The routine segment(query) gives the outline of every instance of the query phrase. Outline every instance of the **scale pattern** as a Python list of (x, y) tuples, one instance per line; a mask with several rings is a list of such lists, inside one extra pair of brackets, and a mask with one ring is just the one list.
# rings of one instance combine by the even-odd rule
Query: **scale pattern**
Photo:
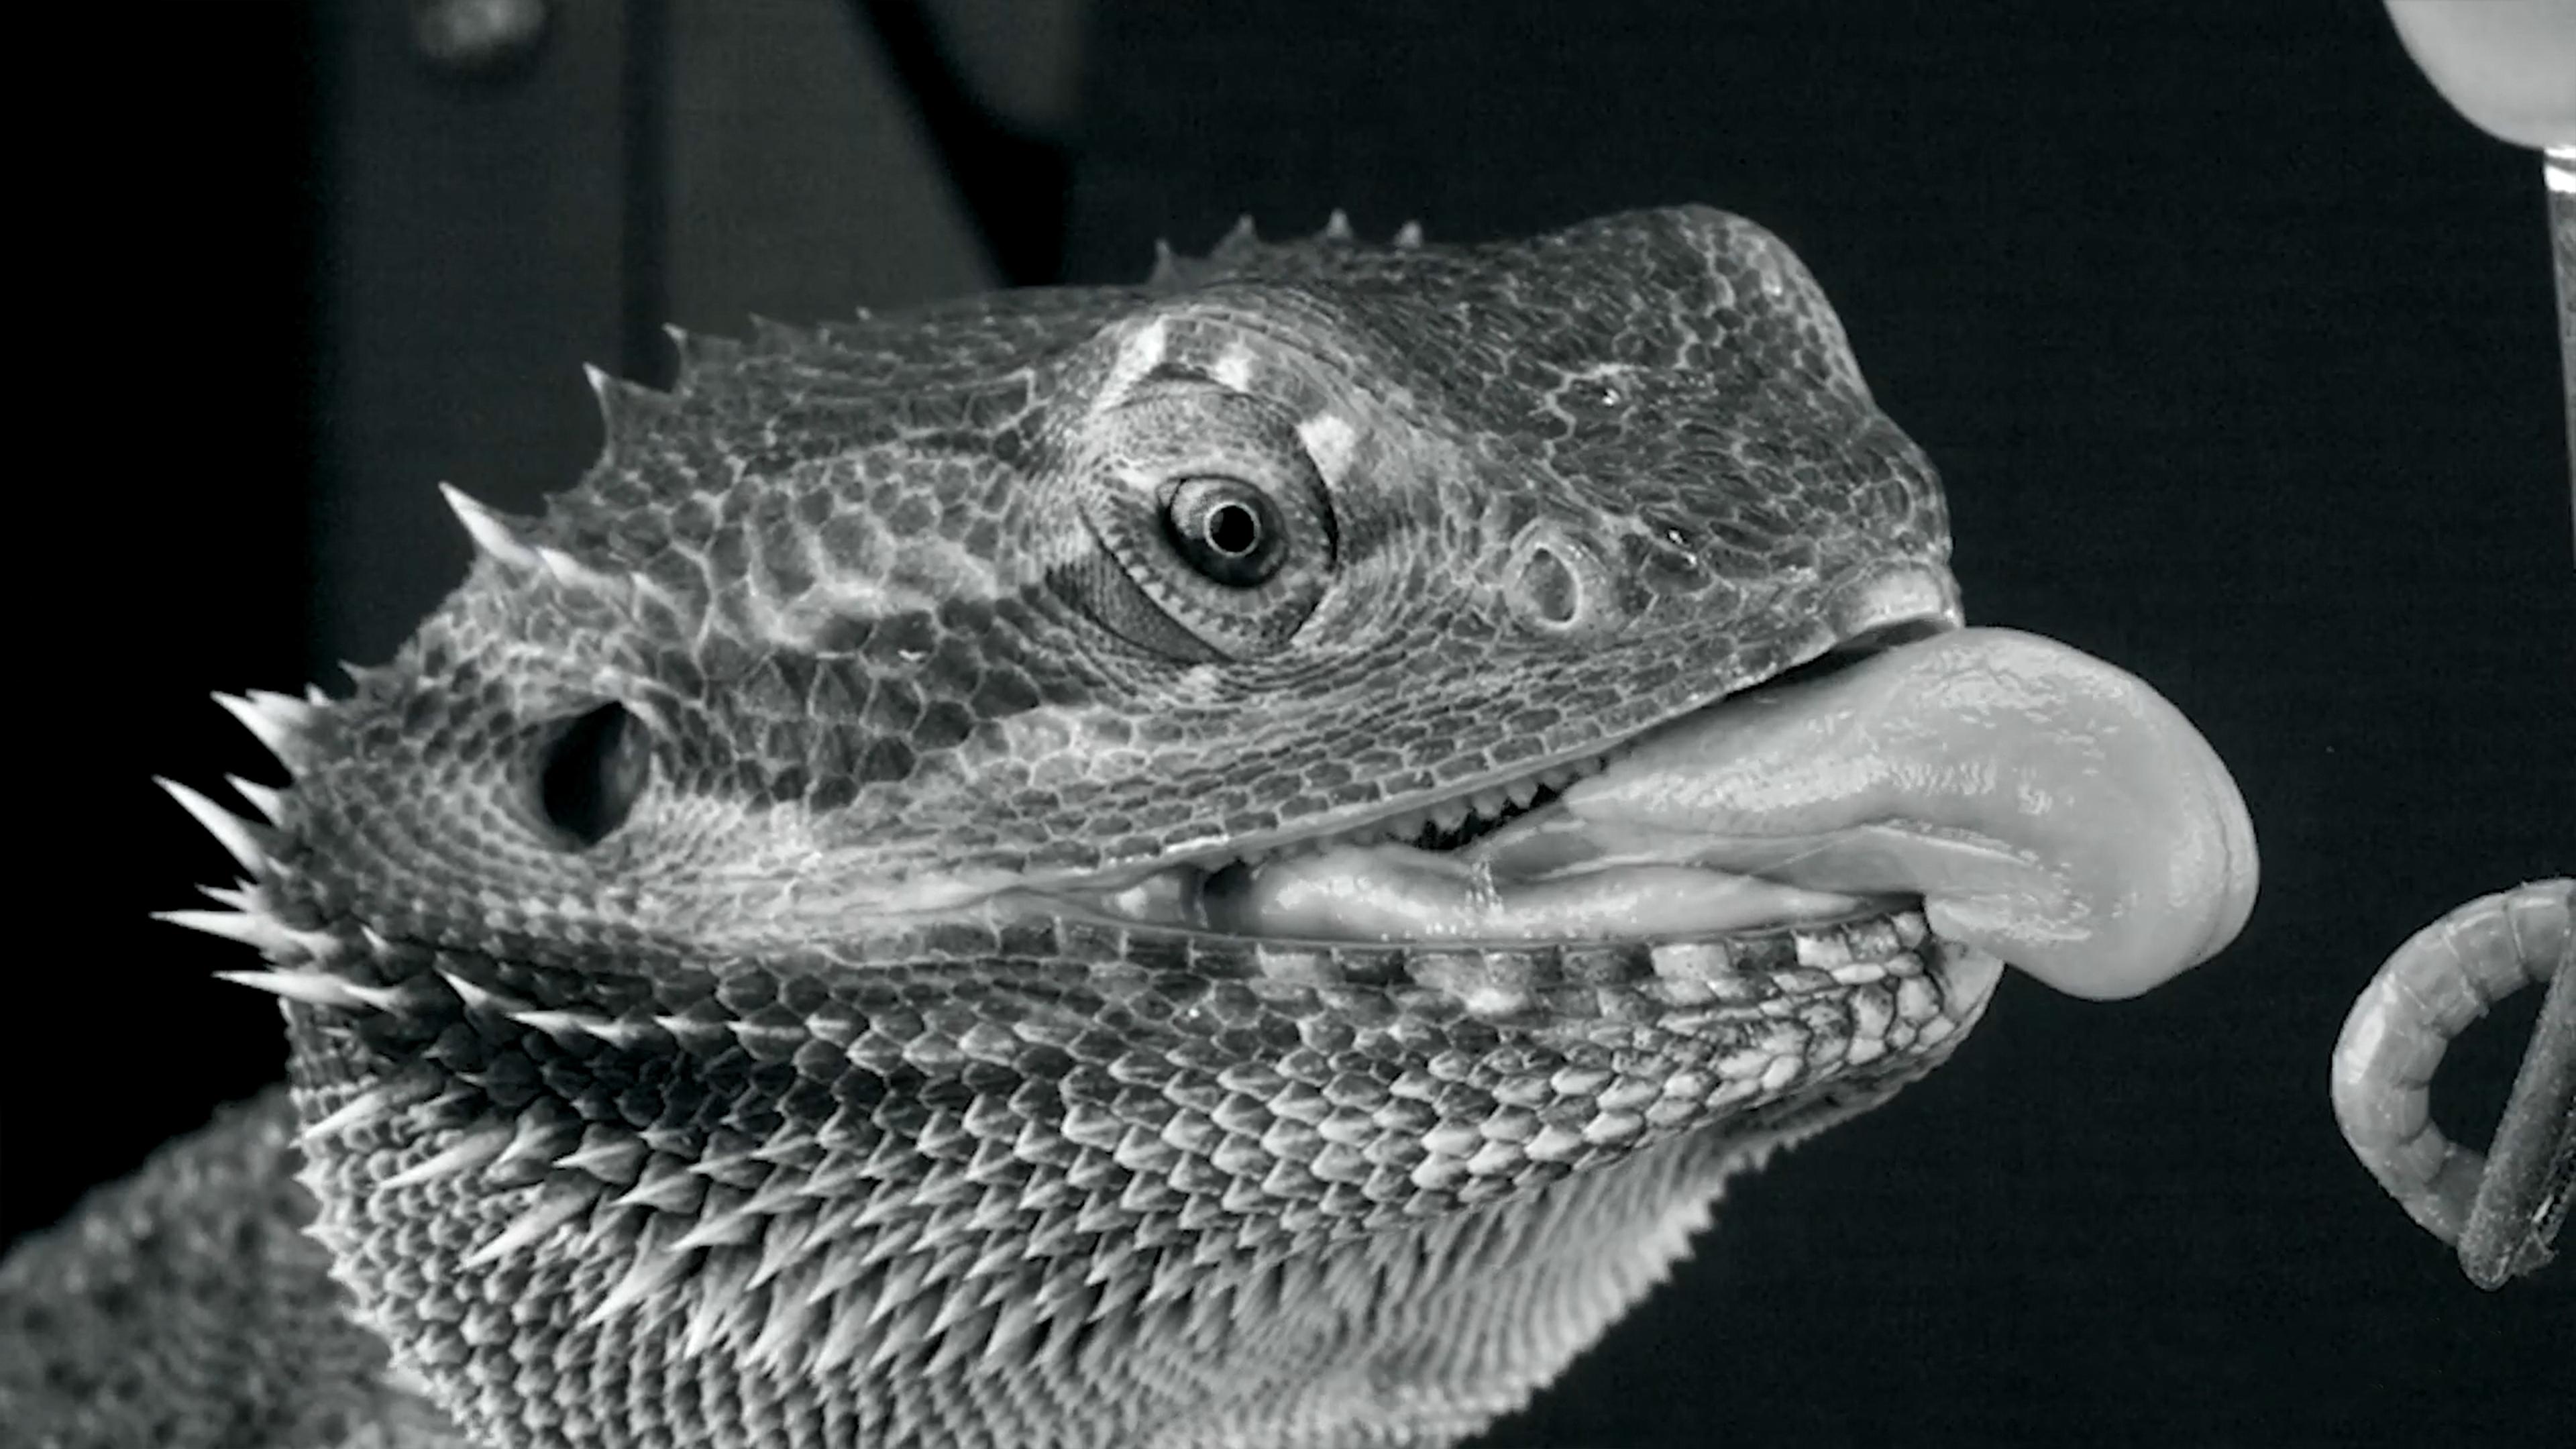
[(1644, 946), (1515, 953), (1528, 1004), (1481, 1015), (1441, 982), (1443, 953), (1385, 947), (1286, 954), (1075, 925), (941, 926), (862, 969), (825, 958), (720, 974), (634, 955), (618, 980), (520, 948), (499, 955), (400, 950), (333, 967), (373, 998), (348, 1009), (296, 1007), (298, 1079), (308, 1120), (342, 1120), (316, 1155), (322, 1234), (396, 1342), (410, 1345), (471, 1422), (585, 1442), (1096, 1444), (1226, 1442), (1217, 1425), (1287, 1443), (1337, 1443), (1390, 1426), (1458, 1431), (1520, 1401), (1660, 1274), (1721, 1177), (1748, 1146), (1876, 1101), (1927, 1067), (1974, 1013), (1921, 958), (1942, 948), (1912, 916), (1660, 950), (1730, 957), (1713, 983), (1660, 975)]
[[(464, 585), (352, 697), (229, 701), (290, 769), (290, 789), (242, 785), (256, 820), (177, 791), (248, 875), (190, 923), (258, 946), (289, 1021), (302, 1180), (348, 1310), (474, 1442), (499, 1445), (1444, 1445), (1527, 1399), (1668, 1269), (1731, 1171), (1882, 1098), (1941, 1059), (1982, 1008), (1995, 967), (1926, 934), (1919, 914), (1705, 941), (1494, 949), (1263, 942), (1098, 918), (1082, 900), (1180, 864), (1215, 865), (1572, 763), (1827, 650), (1847, 591), (1895, 570), (1946, 576), (1947, 524), (1929, 464), (1873, 406), (1824, 297), (1783, 245), (1747, 221), (1698, 208), (1617, 215), (1529, 241), (1462, 247), (1236, 237), (1133, 288), (1041, 290), (738, 340), (682, 338), (682, 380), (666, 395), (600, 379), (609, 442), (589, 477), (532, 521), (456, 501), (481, 555)], [(1210, 573), (1193, 497), (1257, 521), (1258, 568)]]

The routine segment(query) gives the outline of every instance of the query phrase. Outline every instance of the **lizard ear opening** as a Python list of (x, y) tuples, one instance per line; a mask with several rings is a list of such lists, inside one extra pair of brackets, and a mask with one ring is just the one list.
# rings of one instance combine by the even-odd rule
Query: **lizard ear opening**
[(624, 823), (649, 780), (650, 769), (649, 736), (642, 722), (622, 706), (610, 701), (571, 719), (554, 734), (543, 752), (537, 782), (537, 801), (542, 818), (576, 850), (596, 845)]

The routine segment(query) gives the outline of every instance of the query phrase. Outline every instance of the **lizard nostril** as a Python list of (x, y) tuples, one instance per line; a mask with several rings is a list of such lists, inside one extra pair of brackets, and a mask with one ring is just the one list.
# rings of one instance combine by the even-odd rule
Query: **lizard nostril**
[(1576, 575), (1553, 549), (1541, 547), (1533, 550), (1522, 566), (1517, 586), (1525, 600), (1525, 608), (1540, 620), (1560, 627), (1570, 623), (1577, 617), (1581, 603), (1581, 586)]
[(611, 701), (568, 721), (553, 737), (543, 753), (537, 784), (537, 801), (543, 819), (578, 849), (595, 845), (623, 824), (646, 785), (650, 768), (649, 739), (643, 724), (622, 706)]
[(1505, 595), (1513, 613), (1526, 629), (1546, 637), (1592, 637), (1619, 626), (1629, 613), (1615, 577), (1592, 548), (1564, 526), (1544, 520), (1524, 531), (1513, 549)]

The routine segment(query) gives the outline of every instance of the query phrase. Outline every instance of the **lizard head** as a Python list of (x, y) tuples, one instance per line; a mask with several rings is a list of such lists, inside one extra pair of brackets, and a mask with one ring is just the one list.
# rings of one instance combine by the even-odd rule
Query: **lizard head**
[[(583, 893), (646, 888), (676, 929), (745, 915), (741, 893), (770, 886), (821, 918), (935, 913), (1010, 887), (1124, 879), (1187, 860), (1215, 865), (1298, 841), (1459, 825), (1635, 734), (1895, 619), (1955, 623), (1942, 505), (1928, 463), (1872, 405), (1829, 307), (1788, 249), (1749, 222), (1701, 210), (1625, 215), (1531, 242), (1459, 249), (1238, 241), (1149, 289), (1048, 291), (735, 343), (689, 340), (685, 375), (668, 396), (602, 379), (610, 442), (594, 474), (536, 524), (509, 523), (460, 499), (485, 553), (472, 579), (334, 722), (348, 746), (308, 786), (319, 834), (401, 797), (427, 837), (440, 814), (506, 897), (537, 872)], [(394, 876), (416, 872), (426, 837), (383, 861)], [(376, 852), (335, 839), (326, 853), (355, 871)]]
[[(1873, 404), (1823, 295), (1781, 242), (1739, 218), (1688, 208), (1613, 217), (1526, 242), (1459, 248), (1237, 238), (1138, 287), (1034, 291), (734, 342), (683, 338), (683, 375), (668, 395), (601, 381), (609, 442), (591, 476), (531, 522), (457, 503), (481, 550), (469, 581), (349, 700), (235, 702), (296, 773), (267, 826), (221, 823), (255, 870), (233, 931), (268, 948), (293, 1027), (320, 1226), (367, 1313), (476, 1427), (504, 1435), (544, 1411), (498, 1325), (539, 1304), (551, 1373), (700, 1433), (769, 1417), (1016, 1444), (1044, 1422), (1301, 1443), (1393, 1419), (1448, 1433), (1522, 1398), (1645, 1288), (1746, 1152), (1870, 1104), (1934, 1061), (1983, 1006), (1995, 963), (1929, 935), (1918, 902), (1778, 890), (1720, 915), (1624, 931), (1600, 906), (1503, 911), (1484, 859), (1630, 750), (1768, 682), (1957, 626), (1943, 506), (1930, 466)], [(1522, 1317), (1509, 1351), (1467, 1352), (1498, 1315)], [(1423, 872), (1460, 885), (1443, 893), (1375, 882)], [(601, 1442), (657, 1442), (589, 1422)]]

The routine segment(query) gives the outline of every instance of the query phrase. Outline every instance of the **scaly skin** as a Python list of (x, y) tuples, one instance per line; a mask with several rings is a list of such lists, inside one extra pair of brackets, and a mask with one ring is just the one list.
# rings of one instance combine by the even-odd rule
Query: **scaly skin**
[[(339, 702), (235, 702), (295, 776), (248, 824), (189, 799), (246, 860), (238, 913), (188, 918), (261, 947), (287, 1017), (312, 1227), (361, 1322), (473, 1441), (489, 1445), (1436, 1445), (1524, 1401), (1664, 1273), (1730, 1173), (1778, 1142), (1868, 1107), (1938, 1061), (1982, 1007), (1995, 964), (1925, 934), (1919, 913), (1713, 941), (1514, 947), (1282, 943), (1114, 919), (1098, 901), (1159, 871), (1337, 834), (1558, 771), (1871, 630), (1957, 621), (1933, 471), (1870, 400), (1827, 303), (1787, 249), (1750, 223), (1699, 208), (1616, 216), (1523, 243), (1467, 248), (1236, 239), (1137, 288), (1032, 291), (736, 343), (690, 339), (671, 395), (603, 383), (610, 442), (591, 475), (531, 524), (464, 509), (484, 556), (396, 659)], [(12, 1303), (81, 1289), (78, 1243), (59, 1235), (9, 1264)], [(323, 1368), (319, 1389), (384, 1393), (371, 1368)]]

